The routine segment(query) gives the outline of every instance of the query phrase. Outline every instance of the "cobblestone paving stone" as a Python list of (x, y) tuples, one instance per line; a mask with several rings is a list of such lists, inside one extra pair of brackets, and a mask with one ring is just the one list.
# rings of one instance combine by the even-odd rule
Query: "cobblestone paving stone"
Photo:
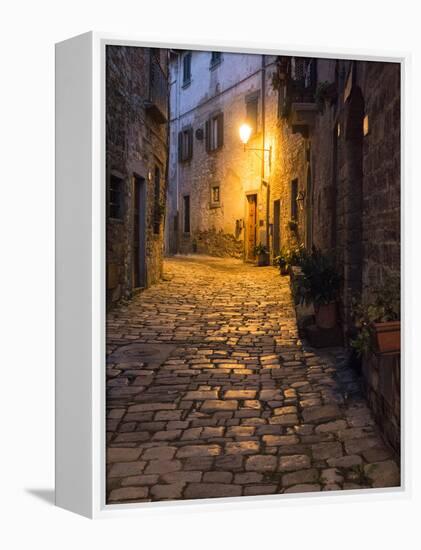
[(323, 353), (309, 348), (299, 340), (287, 276), (282, 278), (273, 267), (258, 268), (237, 260), (192, 256), (168, 259), (165, 264), (166, 280), (139, 294), (127, 305), (118, 306), (107, 316), (107, 503), (114, 503), (207, 498), (398, 486), (400, 482), (399, 468), (382, 441), (352, 372), (344, 365), (343, 349), (331, 349)]

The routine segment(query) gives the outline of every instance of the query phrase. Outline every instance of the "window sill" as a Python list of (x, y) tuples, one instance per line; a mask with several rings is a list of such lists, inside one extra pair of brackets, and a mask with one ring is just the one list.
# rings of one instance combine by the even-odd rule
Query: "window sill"
[(211, 149), (207, 150), (207, 153), (210, 154), (215, 154), (222, 150), (223, 148), (223, 146), (221, 146), (215, 149)]
[(217, 209), (222, 207), (221, 203), (210, 203), (209, 206), (210, 209)]
[(219, 66), (221, 65), (222, 61), (222, 59), (220, 60), (210, 64), (209, 69), (211, 71), (215, 69)]
[(190, 80), (183, 82), (182, 87), (182, 89), (184, 89), (188, 88), (191, 84), (192, 80), (191, 82), (191, 78)]

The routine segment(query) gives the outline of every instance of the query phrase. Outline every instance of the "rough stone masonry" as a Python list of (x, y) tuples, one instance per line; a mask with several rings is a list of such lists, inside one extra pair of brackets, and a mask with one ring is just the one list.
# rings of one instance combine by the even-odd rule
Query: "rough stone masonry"
[(167, 280), (144, 291), (129, 304), (117, 308), (108, 314), (107, 407), (107, 504), (116, 503), (323, 491), (400, 486), (399, 466), (383, 443), (353, 375), (345, 366), (340, 350), (322, 354), (304, 346), (298, 339), (294, 309), (287, 280), (271, 267), (258, 268), (234, 259), (221, 259), (199, 256), (185, 256), (167, 260), (165, 266)]

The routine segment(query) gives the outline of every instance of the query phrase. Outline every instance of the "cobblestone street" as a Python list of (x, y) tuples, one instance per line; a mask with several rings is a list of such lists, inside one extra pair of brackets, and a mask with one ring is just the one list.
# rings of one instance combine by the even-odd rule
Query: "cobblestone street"
[(137, 295), (131, 303), (114, 308), (108, 316), (107, 335), (107, 503), (113, 503), (288, 493), (399, 486), (399, 468), (383, 444), (351, 370), (344, 366), (342, 349), (321, 352), (302, 345), (298, 337), (288, 277), (281, 277), (274, 267), (259, 267), (236, 260), (194, 256), (180, 256), (164, 261), (165, 280)]

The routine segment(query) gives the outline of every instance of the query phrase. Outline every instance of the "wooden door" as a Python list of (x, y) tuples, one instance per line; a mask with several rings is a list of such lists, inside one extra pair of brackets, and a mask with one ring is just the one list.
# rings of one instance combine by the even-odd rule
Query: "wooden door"
[(146, 211), (145, 188), (145, 179), (135, 175), (134, 179), (133, 202), (133, 211), (134, 215), (133, 226), (133, 261), (132, 265), (133, 279), (133, 288), (141, 288), (146, 286), (146, 267), (145, 242), (146, 236), (145, 219)]
[(305, 230), (306, 246), (307, 250), (311, 250), (313, 242), (312, 227), (313, 212), (312, 193), (312, 189), (311, 172), (309, 167), (307, 174), (306, 191), (306, 232)]
[(280, 199), (274, 201), (273, 233), (273, 256), (275, 257), (280, 254)]
[(246, 260), (255, 260), (254, 248), (256, 245), (257, 223), (257, 195), (253, 194), (247, 196), (247, 208), (248, 210), (247, 215), (246, 238)]

